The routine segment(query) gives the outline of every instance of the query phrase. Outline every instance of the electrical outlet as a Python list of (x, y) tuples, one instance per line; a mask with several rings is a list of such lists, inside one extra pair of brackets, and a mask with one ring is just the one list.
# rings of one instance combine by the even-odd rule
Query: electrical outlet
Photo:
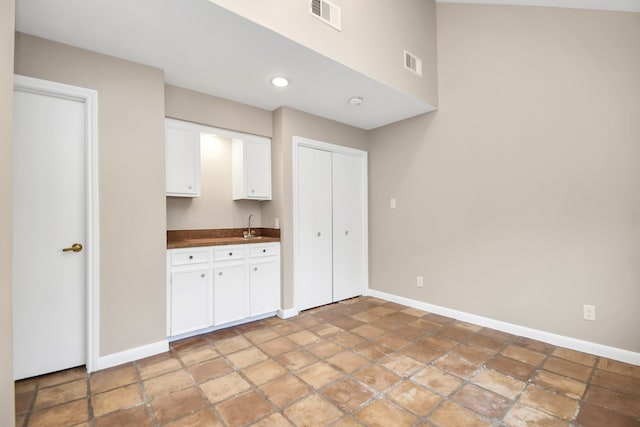
[(584, 306), (583, 304), (583, 314), (584, 320), (593, 321), (597, 320), (596, 319), (595, 306), (593, 305), (589, 305), (585, 304)]
[(420, 288), (424, 287), (423, 278), (423, 276), (416, 276), (416, 283), (417, 287), (421, 287)]

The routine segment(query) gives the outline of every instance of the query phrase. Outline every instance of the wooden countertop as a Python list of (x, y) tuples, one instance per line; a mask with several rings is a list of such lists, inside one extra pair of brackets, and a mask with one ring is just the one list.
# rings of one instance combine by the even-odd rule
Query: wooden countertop
[(248, 239), (243, 238), (243, 232), (247, 230), (246, 228), (233, 228), (231, 229), (213, 229), (191, 230), (171, 230), (167, 231), (167, 249), (183, 248), (225, 245), (276, 242), (280, 242), (280, 229), (260, 228), (251, 229), (256, 231), (256, 237)]

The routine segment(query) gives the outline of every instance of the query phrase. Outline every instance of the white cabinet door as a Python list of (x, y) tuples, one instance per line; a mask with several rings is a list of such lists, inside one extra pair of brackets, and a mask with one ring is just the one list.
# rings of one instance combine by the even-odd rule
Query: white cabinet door
[(214, 265), (214, 324), (215, 326), (243, 319), (249, 316), (249, 294), (246, 261), (238, 262), (219, 263)]
[(200, 197), (200, 131), (188, 123), (181, 122), (176, 120), (166, 119), (165, 124), (166, 172), (166, 196), (191, 197)]
[(177, 335), (212, 326), (213, 324), (212, 301), (212, 284), (209, 267), (195, 270), (175, 271), (171, 273), (171, 288), (170, 335), (174, 336)]
[(270, 257), (258, 261), (252, 260), (249, 265), (250, 275), (250, 315), (253, 316), (274, 312), (280, 309), (280, 266), (279, 259)]
[(363, 231), (363, 205), (362, 197), (364, 193), (363, 182), (363, 162), (361, 157), (339, 153), (332, 153), (333, 213), (333, 300), (337, 301), (362, 295), (364, 288)]
[(258, 198), (262, 200), (267, 200), (271, 199), (271, 169), (270, 146), (269, 142), (250, 141), (246, 141), (245, 149), (246, 167), (247, 193), (248, 198)]
[(263, 138), (258, 139), (233, 139), (232, 144), (232, 164), (233, 200), (245, 199), (256, 200), (271, 200), (271, 163), (270, 140)]
[(297, 253), (299, 257), (296, 264), (297, 273), (296, 277), (298, 294), (296, 301), (298, 310), (302, 310), (323, 305), (333, 301), (332, 278), (332, 189), (331, 152), (300, 146), (298, 150), (297, 164), (298, 176), (297, 198), (298, 204), (298, 222)]

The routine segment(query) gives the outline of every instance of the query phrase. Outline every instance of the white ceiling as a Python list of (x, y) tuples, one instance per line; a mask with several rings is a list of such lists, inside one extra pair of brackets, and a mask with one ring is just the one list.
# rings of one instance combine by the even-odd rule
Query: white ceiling
[[(424, 102), (384, 85), (205, 0), (16, 0), (16, 26), (18, 31), (163, 69), (167, 83), (270, 110), (283, 105), (365, 129), (370, 129), (427, 112), (434, 109)], [(291, 84), (286, 90), (270, 85), (270, 78), (277, 75), (290, 77)], [(365, 100), (360, 107), (351, 106), (348, 101), (352, 96), (360, 96)]]
[[(365, 129), (371, 129), (430, 111), (432, 107), (426, 103), (365, 76), (205, 0), (16, 0), (16, 26), (18, 31), (163, 69), (167, 83), (269, 110), (287, 106)], [(572, 7), (640, 11), (640, 0), (437, 0), (443, 2), (509, 4)], [(282, 90), (268, 83), (274, 75), (285, 75), (291, 79), (291, 86)], [(354, 96), (365, 98), (360, 107), (351, 106), (347, 101)]]
[(436, 0), (437, 2), (446, 3), (490, 4), (505, 5), (531, 6), (570, 8), (602, 10), (636, 12), (640, 12), (640, 0)]

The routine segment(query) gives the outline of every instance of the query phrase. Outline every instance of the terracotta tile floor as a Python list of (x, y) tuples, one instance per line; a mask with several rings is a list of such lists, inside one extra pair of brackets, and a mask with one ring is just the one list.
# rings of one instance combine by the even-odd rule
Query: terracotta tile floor
[(170, 352), (89, 375), (81, 367), (16, 383), (17, 426), (259, 426), (495, 426), (640, 426), (640, 367), (560, 348), (372, 298), (362, 297), (308, 311), (290, 320), (272, 318), (172, 343)]

